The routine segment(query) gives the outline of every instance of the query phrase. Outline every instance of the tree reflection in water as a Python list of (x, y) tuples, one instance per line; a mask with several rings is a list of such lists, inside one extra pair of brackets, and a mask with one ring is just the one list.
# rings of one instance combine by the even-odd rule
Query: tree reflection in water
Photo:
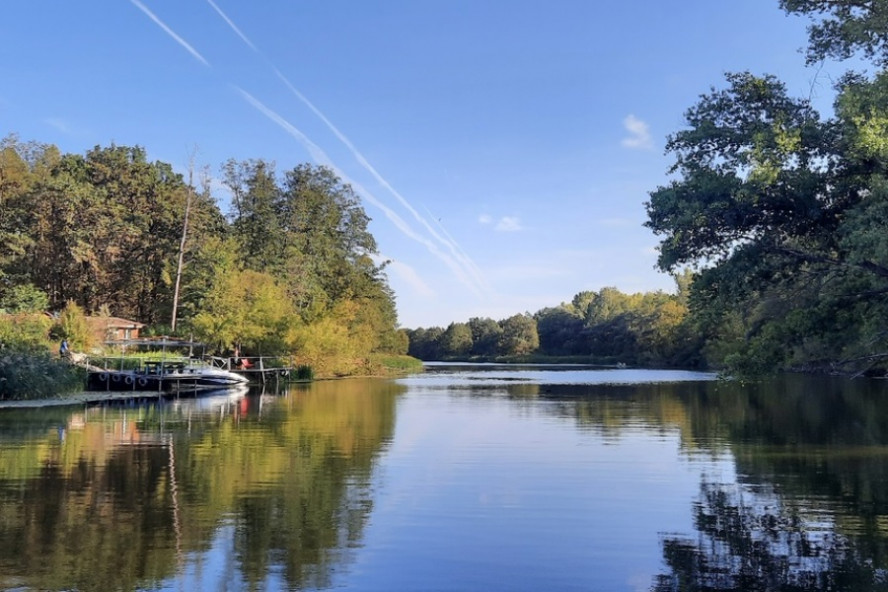
[(355, 546), (359, 544), (371, 507), (370, 483), (377, 458), (392, 436), (396, 395), (404, 390), (388, 381), (359, 381), (318, 384), (260, 407), (255, 397), (199, 416), (167, 404), (118, 409), (101, 408), (85, 412), (12, 413), (0, 415), (0, 589), (91, 590), (161, 589), (167, 582), (179, 589), (201, 588), (216, 580), (228, 590), (261, 589), (272, 574), (288, 589), (329, 588), (332, 573), (347, 566)]
[[(814, 504), (804, 507), (786, 505), (771, 486), (712, 483), (703, 480), (698, 501), (694, 505), (695, 537), (665, 536), (662, 541), (664, 559), (672, 572), (658, 576), (652, 588), (653, 592), (726, 590), (747, 591), (791, 591), (888, 590), (888, 572), (883, 563), (873, 561), (873, 548), (849, 536), (838, 533), (831, 512)], [(884, 558), (884, 548), (877, 556)]]

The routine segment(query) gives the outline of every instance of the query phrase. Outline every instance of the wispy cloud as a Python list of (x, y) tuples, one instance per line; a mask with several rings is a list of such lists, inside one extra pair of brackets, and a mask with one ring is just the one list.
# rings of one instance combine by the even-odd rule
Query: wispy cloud
[[(337, 167), (322, 148), (316, 144), (304, 133), (247, 91), (235, 85), (231, 85), (246, 102), (298, 141), (307, 150), (314, 161), (331, 169), (345, 182), (349, 184), (370, 203), (381, 210), (397, 229), (410, 238), (422, 244), (451, 270), (460, 282), (480, 297), (490, 293), (487, 282), (480, 270), (443, 228), (438, 231), (399, 193), (383, 178), (350, 141), (329, 119), (290, 83), (287, 79), (222, 10), (213, 0), (206, 0), (213, 9), (249, 48), (264, 58), (287, 88), (319, 118), (350, 151), (360, 165), (370, 173), (425, 229), (431, 239), (414, 230), (403, 218)], [(194, 57), (209, 67), (209, 62), (192, 46), (176, 33), (138, 0), (130, 0), (132, 4), (141, 10)], [(446, 252), (439, 248), (439, 244), (445, 248)]]
[(623, 121), (624, 128), (628, 131), (630, 135), (622, 140), (622, 146), (633, 149), (653, 149), (653, 143), (648, 124), (630, 113)]
[(54, 117), (50, 117), (43, 120), (48, 125), (65, 134), (71, 134), (72, 130), (69, 124), (63, 119)]
[(165, 32), (184, 48), (194, 57), (207, 67), (210, 67), (209, 62), (192, 46), (176, 33), (138, 0), (130, 0), (132, 4), (138, 8), (161, 28)]
[(408, 211), (419, 224), (423, 226), (430, 235), (441, 244), (446, 247), (452, 256), (465, 268), (465, 272), (473, 277), (474, 281), (481, 287), (486, 290), (486, 283), (478, 267), (453, 240), (442, 235), (410, 204), (408, 200), (395, 189), (369, 162), (353, 144), (318, 108), (293, 86), (283, 74), (275, 68), (275, 72), (280, 79), (297, 98), (310, 109), (347, 148), (360, 165)]
[[(494, 230), (502, 232), (515, 232), (523, 229), (519, 218), (515, 216), (504, 216), (498, 220), (494, 226)], [(483, 214), (478, 217), (478, 222), (483, 225), (490, 225), (494, 223), (494, 218), (487, 214)]]
[(522, 230), (522, 226), (518, 217), (507, 216), (500, 219), (495, 228), (495, 230), (502, 232), (516, 232)]
[(317, 162), (332, 168), (335, 166), (332, 161), (320, 147), (312, 141), (302, 132), (277, 113), (264, 105), (264, 104), (249, 93), (239, 87), (235, 86), (234, 87), (248, 103), (264, 115), (283, 129), (297, 140), (306, 148), (313, 159)]

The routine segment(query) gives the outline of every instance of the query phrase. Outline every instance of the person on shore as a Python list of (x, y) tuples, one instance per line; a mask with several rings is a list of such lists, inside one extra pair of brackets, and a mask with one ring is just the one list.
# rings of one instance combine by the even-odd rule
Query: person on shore
[(66, 358), (70, 356), (70, 352), (68, 344), (67, 339), (63, 339), (60, 345), (59, 353), (61, 358)]

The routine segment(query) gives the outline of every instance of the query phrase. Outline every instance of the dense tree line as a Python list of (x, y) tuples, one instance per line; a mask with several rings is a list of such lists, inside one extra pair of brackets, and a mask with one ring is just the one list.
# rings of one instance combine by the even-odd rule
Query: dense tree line
[(517, 315), (498, 321), (488, 318), (473, 318), (464, 323), (455, 322), (446, 327), (422, 328), (410, 331), (410, 354), (424, 360), (469, 359), (491, 359), (531, 355), (562, 358), (585, 358), (591, 361), (648, 365), (695, 366), (700, 364), (698, 344), (689, 333), (686, 323), (686, 276), (679, 276), (679, 293), (674, 295), (661, 292), (626, 294), (612, 287), (578, 293), (571, 301), (530, 314)]
[[(888, 73), (880, 69), (873, 74), (849, 72), (837, 81), (833, 115), (823, 118), (806, 98), (793, 97), (776, 77), (745, 72), (728, 74), (726, 88), (710, 90), (686, 114), (687, 127), (670, 136), (666, 150), (674, 159), (674, 181), (653, 191), (647, 204), (648, 227), (661, 237), (659, 266), (666, 271), (690, 268), (696, 271), (689, 295), (689, 324), (703, 341), (702, 354), (712, 362), (740, 372), (757, 373), (785, 369), (817, 369), (851, 373), (884, 371), (888, 363), (888, 215)], [(781, 0), (780, 6), (789, 13), (812, 16), (808, 63), (832, 57), (845, 58), (859, 52), (881, 69), (888, 58), (888, 3), (844, 0)]]
[[(263, 160), (229, 161), (222, 168), (223, 181), (232, 194), (232, 211), (223, 214), (209, 190), (208, 173), (198, 189), (164, 162), (150, 162), (143, 148), (119, 146), (97, 147), (82, 154), (62, 154), (55, 146), (20, 140), (13, 134), (0, 141), (0, 308), (8, 312), (62, 309), (70, 301), (89, 313), (127, 317), (167, 331), (174, 325), (181, 335), (195, 335), (221, 350), (238, 346), (246, 353), (281, 354), (297, 351), (316, 364), (330, 350), (357, 363), (371, 352), (404, 353), (407, 337), (398, 332), (394, 298), (381, 265), (373, 261), (378, 249), (367, 227), (369, 220), (353, 190), (328, 169), (301, 164), (279, 176), (273, 164)], [(337, 373), (349, 368), (329, 368)]]

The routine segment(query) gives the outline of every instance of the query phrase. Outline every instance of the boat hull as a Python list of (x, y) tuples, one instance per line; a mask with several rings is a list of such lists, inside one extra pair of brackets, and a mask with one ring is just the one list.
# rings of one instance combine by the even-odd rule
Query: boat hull
[(143, 370), (117, 371), (98, 371), (89, 373), (87, 386), (89, 390), (174, 392), (188, 390), (223, 388), (248, 384), (248, 380), (244, 377), (235, 373), (215, 368), (191, 368), (180, 371), (162, 372), (147, 372)]

